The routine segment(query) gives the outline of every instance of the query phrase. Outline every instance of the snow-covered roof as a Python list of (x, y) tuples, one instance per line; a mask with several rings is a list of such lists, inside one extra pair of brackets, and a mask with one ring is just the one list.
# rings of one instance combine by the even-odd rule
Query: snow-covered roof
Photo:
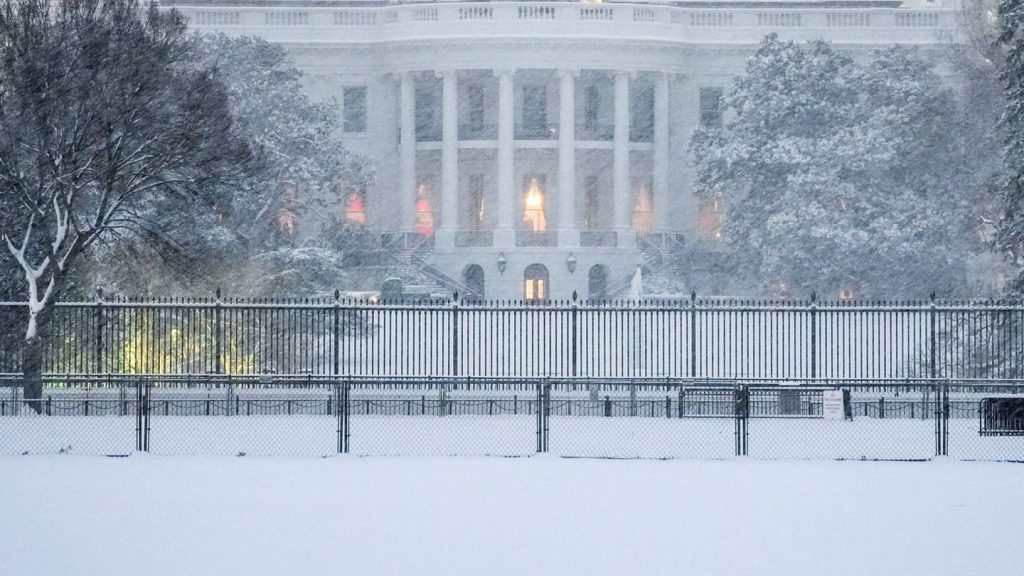
[[(646, 4), (701, 8), (739, 8), (750, 7), (767, 8), (808, 7), (831, 8), (858, 8), (879, 7), (890, 8), (899, 7), (904, 4), (904, 0), (602, 0), (606, 4)], [(504, 0), (164, 0), (159, 3), (166, 6), (182, 5), (258, 6), (319, 6), (342, 7), (378, 7), (411, 4), (432, 4), (465, 2), (480, 3)], [(544, 0), (551, 2), (580, 3), (579, 0)]]

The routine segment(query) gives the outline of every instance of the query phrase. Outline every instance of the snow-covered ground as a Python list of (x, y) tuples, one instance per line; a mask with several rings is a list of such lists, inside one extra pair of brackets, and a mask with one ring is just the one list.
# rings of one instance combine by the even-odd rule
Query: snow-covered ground
[(939, 461), (923, 463), (599, 460), (563, 459), (552, 456), (521, 458), (279, 458), (169, 457), (137, 454), (126, 458), (67, 456), (0, 457), (0, 573), (13, 576), (83, 576), (125, 574), (154, 576), (359, 575), (525, 575), (880, 576), (1016, 576), (1024, 565), (1024, 550), (1019, 541), (1024, 508), (1024, 464)]
[[(935, 421), (917, 419), (856, 417), (853, 421), (804, 418), (751, 418), (748, 422), (748, 455), (758, 459), (870, 459), (917, 460), (935, 456)], [(548, 425), (549, 451), (558, 456), (639, 458), (725, 459), (735, 457), (736, 423), (732, 418), (674, 418), (575, 416), (551, 416)], [(350, 451), (358, 455), (392, 455), (529, 456), (537, 451), (536, 415), (378, 416), (355, 415), (350, 418)], [(150, 422), (150, 452), (162, 455), (175, 455), (326, 456), (338, 451), (338, 419), (334, 416), (156, 416)], [(0, 454), (124, 455), (135, 451), (136, 421), (135, 416), (25, 416), (0, 418)], [(949, 456), (962, 460), (1024, 460), (1024, 436), (981, 436), (975, 419), (950, 419)]]

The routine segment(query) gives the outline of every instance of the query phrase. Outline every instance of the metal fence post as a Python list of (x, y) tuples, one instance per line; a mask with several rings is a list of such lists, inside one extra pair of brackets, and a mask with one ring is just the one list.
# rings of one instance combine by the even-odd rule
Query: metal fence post
[(934, 291), (930, 293), (929, 324), (929, 378), (933, 380), (937, 377), (937, 356), (936, 352), (937, 340), (936, 316), (937, 312), (936, 303), (936, 295)]
[(811, 295), (809, 311), (810, 327), (810, 376), (812, 380), (817, 379), (817, 314), (816, 293), (812, 291)]
[(333, 334), (332, 355), (333, 359), (332, 366), (332, 375), (338, 376), (340, 371), (340, 291), (336, 289), (334, 292), (334, 300), (332, 310), (332, 330)]
[(948, 456), (949, 425), (950, 413), (949, 388), (949, 382), (942, 383), (942, 414), (941, 418), (942, 426), (942, 442), (941, 447), (943, 456)]
[(455, 377), (459, 375), (459, 295), (457, 291), (453, 294), (452, 308), (451, 306), (452, 313), (451, 330), (452, 328), (451, 351), (451, 365), (450, 376)]
[(136, 393), (136, 408), (135, 412), (136, 426), (135, 430), (136, 434), (136, 451), (143, 451), (143, 403), (143, 394), (142, 379), (136, 381), (135, 389)]
[(749, 406), (749, 387), (742, 385), (734, 389), (735, 452), (735, 456), (746, 456), (748, 453), (748, 428)]
[(696, 295), (695, 291), (691, 291), (690, 302), (690, 376), (692, 378), (697, 378), (697, 312)]
[[(572, 293), (571, 316), (571, 360), (570, 375), (574, 378), (578, 376), (578, 295), (575, 289)], [(575, 391), (575, 380), (572, 387)]]
[(100, 374), (104, 373), (103, 342), (104, 317), (103, 308), (103, 291), (99, 287), (96, 292), (95, 322), (96, 336), (94, 349), (96, 372)]
[(222, 350), (222, 313), (221, 290), (218, 286), (216, 290), (216, 296), (214, 313), (215, 315), (214, 340), (215, 352), (215, 373), (219, 374), (223, 373), (224, 369)]

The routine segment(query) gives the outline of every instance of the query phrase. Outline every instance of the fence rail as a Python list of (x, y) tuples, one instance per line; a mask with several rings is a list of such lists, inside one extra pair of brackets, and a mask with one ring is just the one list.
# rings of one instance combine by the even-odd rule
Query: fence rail
[[(710, 381), (706, 379), (469, 379), (350, 377), (294, 375), (273, 376), (88, 375), (47, 377), (39, 415), (26, 406), (16, 375), (0, 379), (0, 454), (70, 453), (115, 455), (147, 450), (159, 454), (324, 455), (339, 453), (394, 455), (422, 454), (519, 456), (545, 451), (564, 456), (680, 458), (799, 458), (920, 460), (940, 456), (968, 459), (1024, 461), (1024, 381), (845, 380), (769, 381)], [(827, 396), (838, 390), (845, 392), (841, 411), (826, 407)]]
[[(45, 343), (44, 372), (51, 374), (250, 374), (273, 373), (393, 377), (712, 378), (730, 379), (897, 378), (963, 379), (1020, 377), (1024, 344), (1024, 304), (998, 301), (832, 302), (698, 299), (632, 301), (473, 302), (453, 300), (395, 304), (333, 299), (311, 300), (242, 300), (222, 299), (155, 301), (127, 300), (59, 303)], [(15, 373), (21, 371), (22, 339), (28, 308), (22, 303), (0, 303), (0, 322), (9, 329), (0, 339), (0, 372)]]

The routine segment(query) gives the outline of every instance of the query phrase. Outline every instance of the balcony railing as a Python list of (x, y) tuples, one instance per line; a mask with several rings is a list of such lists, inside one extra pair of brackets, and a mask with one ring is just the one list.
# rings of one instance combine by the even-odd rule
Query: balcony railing
[(518, 230), (516, 233), (516, 247), (557, 247), (557, 233), (554, 231), (544, 231)]
[(593, 231), (585, 230), (580, 232), (580, 237), (579, 239), (581, 247), (617, 247), (617, 233), (614, 231), (601, 230), (603, 231)]
[(516, 124), (515, 129), (515, 139), (524, 140), (553, 140), (558, 139), (559, 130), (558, 129), (558, 124), (549, 124)]
[(493, 140), (497, 139), (498, 128), (496, 124), (459, 124), (459, 140)]
[(164, 0), (160, 5), (181, 10), (196, 27), (255, 33), (272, 41), (295, 40), (297, 34), (311, 42), (386, 42), (412, 39), (465, 37), (480, 38), (489, 33), (526, 38), (585, 37), (601, 40), (633, 40), (659, 42), (721, 43), (723, 30), (728, 30), (730, 41), (756, 43), (768, 33), (778, 31), (801, 38), (821, 37), (825, 30), (834, 42), (935, 44), (963, 41), (948, 33), (960, 29), (959, 11), (948, 9), (912, 9), (885, 7), (858, 9), (809, 6), (805, 8), (772, 8), (747, 5), (728, 8), (616, 4), (595, 5), (570, 2), (503, 2), (477, 6), (458, 2), (431, 4), (413, 3), (371, 8), (268, 6), (232, 7), (201, 0), (199, 5), (192, 5), (186, 0)]
[(457, 231), (455, 237), (455, 245), (458, 247), (493, 247), (493, 231), (479, 231), (465, 230), (463, 231)]
[(614, 137), (614, 125), (608, 124), (585, 124), (577, 124), (575, 128), (576, 135), (576, 140), (603, 141), (611, 141)]
[(421, 142), (438, 142), (442, 140), (442, 129), (438, 126), (417, 126), (416, 131), (416, 141)]

